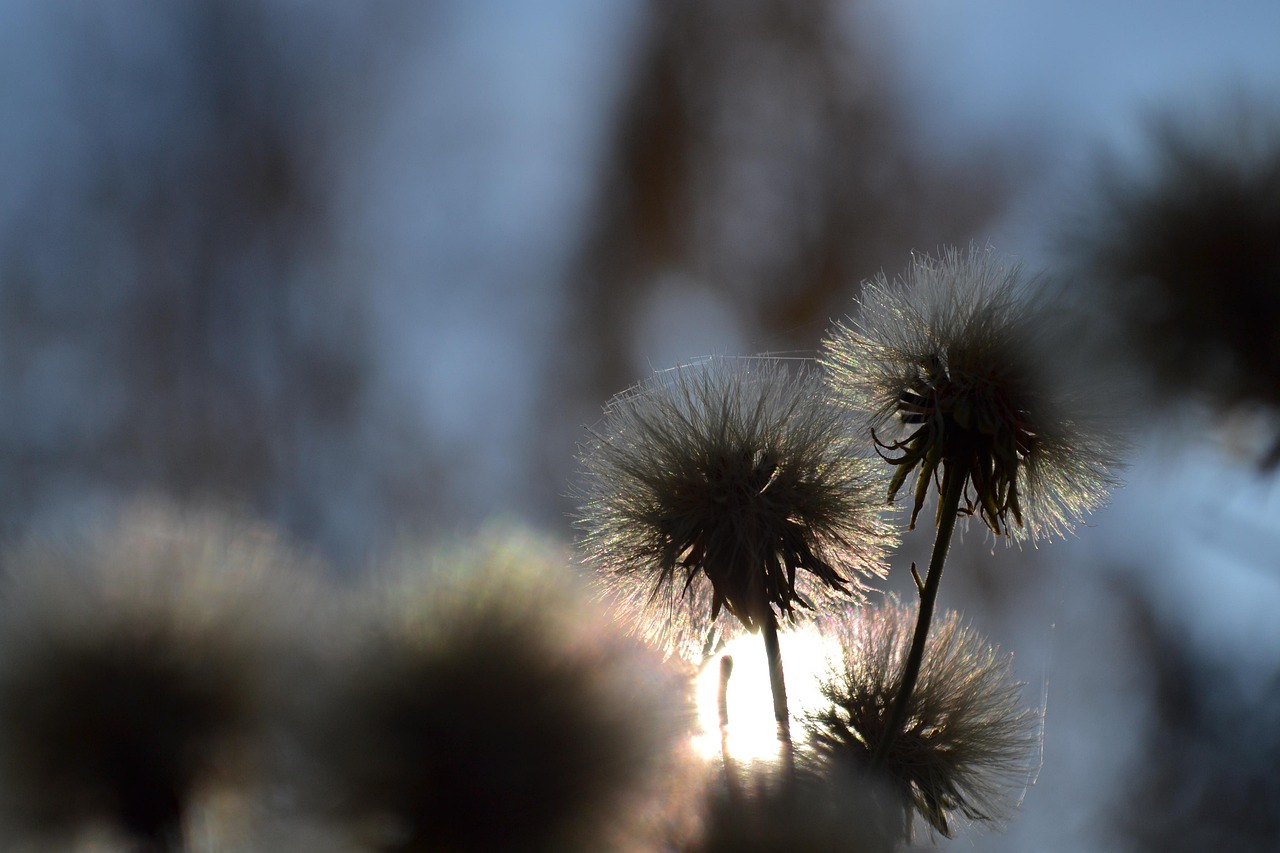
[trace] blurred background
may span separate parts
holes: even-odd
[[[404,536],[459,537],[500,516],[570,538],[575,446],[609,397],[659,368],[711,353],[812,356],[831,321],[847,315],[863,278],[904,268],[911,252],[976,241],[1023,258],[1031,269],[1054,262],[1056,238],[1080,206],[1100,152],[1140,153],[1144,119],[1154,111],[1195,110],[1242,89],[1272,103],[1280,94],[1280,6],[1266,0],[1226,4],[889,0],[585,0],[328,3],[144,0],[115,4],[11,0],[0,14],[0,538],[49,535],[142,494],[230,504],[272,521],[351,575]],[[975,528],[959,549],[941,596],[1016,657],[1031,698],[1047,702],[1043,771],[1004,834],[967,834],[943,847],[1000,851],[1276,850],[1280,833],[1280,495],[1239,448],[1252,446],[1247,423],[1224,429],[1153,414],[1141,424],[1125,486],[1074,540],[1021,550],[996,547]],[[915,533],[905,541],[890,587],[930,545]]]

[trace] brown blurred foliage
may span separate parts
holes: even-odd
[[[735,308],[751,339],[766,342],[772,350],[813,349],[831,317],[844,315],[857,282],[886,266],[899,267],[909,250],[965,241],[999,212],[1009,190],[1007,175],[993,162],[956,158],[944,165],[929,155],[926,141],[915,138],[888,63],[857,5],[843,0],[719,0],[694,4],[656,0],[648,4],[649,30],[613,131],[613,144],[576,283],[574,347],[588,364],[592,388],[603,398],[635,380],[638,370],[625,351],[627,322],[660,273],[680,269],[720,294]]]
[[[351,120],[349,87],[361,78],[354,48],[334,31],[332,17],[293,15],[276,3],[157,2],[125,12],[101,9],[48,17],[67,53],[54,66],[56,99],[42,107],[65,133],[32,164],[31,192],[0,242],[0,390],[10,414],[0,429],[0,530],[12,533],[35,517],[137,490],[240,504],[282,521],[308,538],[333,546],[331,496],[338,487],[371,479],[358,463],[356,443],[371,367],[361,291],[341,279],[329,253],[338,122]]]

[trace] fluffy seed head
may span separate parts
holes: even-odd
[[[588,599],[566,584],[573,572],[567,554],[544,561],[531,537],[522,542],[401,560],[402,578],[371,600],[362,629],[309,709],[309,777],[317,781],[309,799],[368,848],[386,851],[561,851],[602,848],[601,838],[632,818],[635,800],[675,735],[678,702],[666,702],[665,683],[637,657],[635,647],[607,629],[607,620],[595,616]]]
[[[860,596],[864,578],[881,572],[882,553],[889,541],[868,485],[867,463],[855,455],[841,410],[828,402],[818,373],[771,359],[715,358],[660,373],[610,402],[605,421],[581,455],[587,481],[580,521],[585,533],[583,545],[620,613],[643,635],[667,649],[699,660],[716,631],[731,634],[736,624],[753,631],[772,614],[792,619],[797,609],[819,609],[838,596]]]
[[[212,787],[236,781],[252,766],[253,746],[261,733],[273,676],[267,670],[287,615],[281,587],[293,561],[266,531],[211,515],[184,516],[154,506],[131,513],[117,528],[74,547],[31,545],[7,554],[0,594],[0,818],[13,836],[36,839],[71,836],[101,823],[157,851],[180,847],[182,826],[194,800]]]
[[[951,819],[958,814],[973,821],[1000,821],[1038,769],[1041,712],[1021,705],[1022,684],[1011,679],[1012,657],[1002,654],[950,612],[937,619],[928,638],[919,678],[907,709],[905,728],[895,736],[878,772],[897,795],[903,833],[909,836],[913,810],[938,833],[952,835]],[[843,649],[843,666],[830,674],[822,690],[830,708],[811,716],[806,723],[813,760],[828,773],[864,778],[877,745],[888,735],[885,728],[914,630],[915,610],[891,599],[877,609],[832,620],[827,626],[839,636]]]
[[[888,489],[890,502],[914,474],[912,527],[937,476],[961,476],[965,483],[964,511],[978,515],[996,535],[1037,535],[1065,533],[1105,499],[1115,465],[1110,438],[1080,411],[1043,365],[1043,349],[1052,337],[1045,305],[1021,293],[1018,268],[1001,266],[989,251],[948,251],[937,258],[915,255],[904,278],[891,282],[883,275],[867,284],[860,301],[861,314],[854,326],[838,325],[824,345],[823,363],[836,396],[867,420],[882,457],[897,468]]]

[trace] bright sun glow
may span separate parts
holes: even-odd
[[[717,697],[721,659],[726,653],[733,656],[733,667],[727,695],[729,721],[728,748],[736,760],[772,760],[779,754],[767,662],[762,638],[758,635],[743,635],[728,643],[723,651],[708,662],[698,677],[697,696],[701,734],[694,740],[698,751],[706,757],[718,756],[721,748]],[[820,679],[826,674],[830,661],[839,659],[839,643],[822,635],[814,626],[808,626],[797,630],[780,632],[779,641],[792,720],[792,736],[798,740],[803,734],[801,721],[807,711],[817,710],[821,704]]]

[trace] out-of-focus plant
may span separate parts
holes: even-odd
[[[177,851],[186,849],[187,825],[196,809],[216,792],[261,785],[269,768],[266,745],[282,695],[289,688],[288,649],[308,589],[297,559],[266,530],[213,514],[177,514],[156,506],[130,512],[118,526],[71,547],[31,544],[6,553],[0,588],[0,843],[7,849],[31,843],[66,850],[99,825],[122,835],[140,850]]]
[[[1226,108],[1197,117],[1166,112],[1151,123],[1145,161],[1125,164],[1113,156],[1099,172],[1096,191],[1063,244],[1089,314],[1111,317],[1115,348],[1143,377],[1152,396],[1161,402],[1196,400],[1225,414],[1263,412],[1274,424],[1280,417],[1280,248],[1280,115],[1272,105],[1237,98]],[[1259,460],[1265,469],[1280,463],[1280,436],[1274,436]]]
[[[777,768],[754,766],[745,771],[739,788],[710,787],[704,807],[701,830],[693,842],[680,848],[683,853],[892,853],[903,837],[896,827],[884,827],[885,810],[879,783],[869,779],[825,773],[803,760],[792,774],[779,773]]]
[[[393,575],[380,577],[351,616],[354,636],[330,668],[330,676],[316,693],[303,721],[307,805],[358,844],[385,851],[587,851],[622,843],[628,833],[666,819],[666,801],[654,795],[656,780],[673,789],[680,770],[675,740],[690,722],[680,681],[662,676],[656,658],[645,656],[604,620],[596,604],[574,583],[567,555],[530,537],[510,534],[465,548],[403,557]]]

